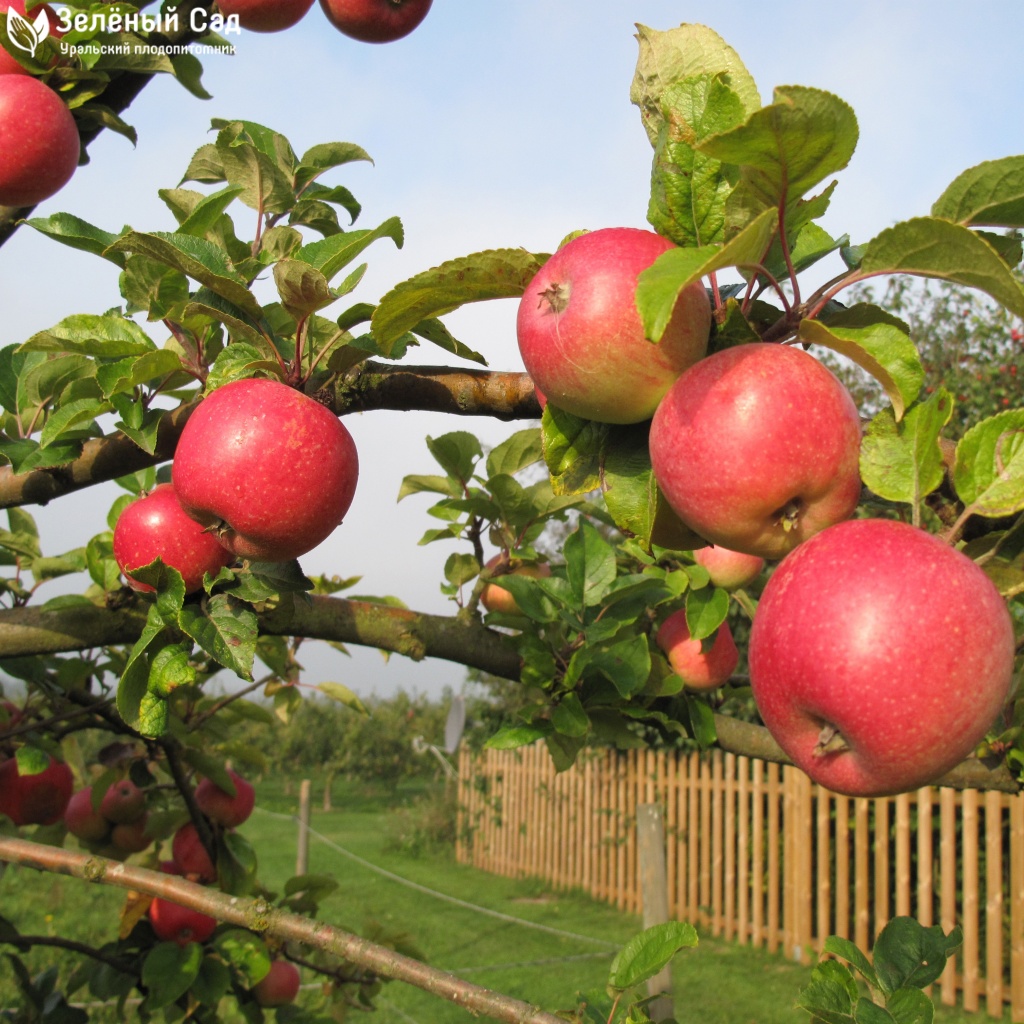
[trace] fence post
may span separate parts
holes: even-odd
[[[637,809],[637,839],[643,922],[644,929],[669,921],[669,907],[667,879],[665,829],[661,806],[657,804],[638,804]],[[671,992],[671,969],[667,965],[658,975],[648,981],[648,994],[658,996],[648,1007],[648,1012],[654,1021],[673,1017],[673,1002]]]
[[[300,785],[299,806],[299,821],[297,847],[296,876],[308,874],[309,846],[309,831],[311,811],[311,783],[309,779],[303,779]]]

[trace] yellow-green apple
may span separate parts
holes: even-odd
[[[148,908],[148,916],[154,932],[159,939],[176,943],[183,947],[192,942],[202,943],[209,939],[218,924],[216,919],[193,909],[187,908],[168,900],[156,896]]]
[[[680,609],[667,617],[657,631],[656,642],[665,654],[673,671],[681,678],[686,686],[696,690],[711,690],[723,685],[737,668],[739,654],[728,623],[724,622],[720,625],[712,641],[693,640],[686,618],[685,609]]]
[[[172,839],[172,858],[181,874],[194,877],[203,882],[210,882],[216,879],[216,868],[201,840],[195,826],[191,821],[178,828]]]
[[[111,822],[94,807],[92,801],[92,787],[88,786],[75,792],[70,799],[64,814],[64,822],[67,829],[71,834],[87,843],[101,843],[107,840],[111,831]]]
[[[785,558],[767,584],[754,618],[749,649],[751,686],[763,722],[789,757],[814,780],[833,791],[855,796],[890,795],[931,783],[972,753],[998,716],[1010,691],[1015,651],[1014,628],[1002,597],[984,572],[965,555],[923,530],[893,520],[869,519],[838,523],[816,535]]]
[[[432,4],[432,0],[320,0],[321,8],[331,24],[345,35],[363,42],[382,43],[394,41],[411,33],[425,18]]]
[[[129,779],[125,778],[112,783],[103,795],[100,804],[100,813],[113,824],[124,824],[133,822],[141,817],[145,809],[146,793]]]
[[[542,578],[551,576],[550,566],[545,563],[513,565],[492,581],[487,583],[482,590],[480,600],[487,611],[508,614],[519,614],[519,608],[512,594],[497,582],[501,575],[512,574],[535,578]],[[495,555],[485,563],[485,569],[494,569],[502,560],[502,555]]]
[[[205,527],[213,528],[220,542],[236,556],[257,561],[279,562],[296,558],[320,544],[340,524],[352,502],[358,476],[358,455],[350,434],[333,413],[305,394],[280,382],[256,378],[232,381],[206,396],[187,422],[176,448],[172,472],[174,488],[184,510]]]
[[[7,31],[9,39],[12,34],[12,21],[10,13],[12,10],[19,16],[34,24],[44,16],[48,27],[47,34],[56,38],[62,37],[63,33],[59,27],[59,20],[55,12],[46,4],[35,6],[30,12],[26,12],[25,0],[0,0],[0,14],[7,14]],[[30,71],[20,64],[7,49],[0,45],[0,75],[14,74],[31,75]]]
[[[659,406],[652,423],[649,441],[653,473],[665,497],[683,522],[711,543],[764,558],[777,559],[828,525],[851,517],[860,498],[859,451],[861,432],[858,412],[847,390],[825,366],[803,350],[777,344],[755,343],[726,348],[702,360],[679,377]]]
[[[227,771],[236,791],[232,794],[220,787],[209,778],[203,778],[195,789],[195,801],[200,810],[209,818],[227,828],[233,828],[245,822],[251,814],[255,803],[255,791],[253,785],[232,770]]]
[[[223,15],[237,15],[240,27],[252,31],[270,33],[285,30],[297,24],[306,14],[312,6],[313,0],[218,0],[218,7]]]
[[[115,525],[113,540],[114,556],[129,586],[141,592],[152,592],[154,588],[133,578],[131,573],[158,558],[181,573],[187,594],[202,590],[204,573],[216,575],[219,569],[233,560],[233,555],[213,535],[183,510],[172,484],[166,483],[157,486],[148,495],[138,498],[123,509]]]
[[[705,289],[698,281],[681,293],[660,343],[647,342],[635,299],[638,275],[674,245],[652,231],[632,228],[606,228],[575,237],[551,257],[525,289],[518,309],[517,333],[520,352],[527,372],[550,403],[579,417],[622,425],[649,419],[677,377],[706,354],[711,320],[710,303]]]
[[[69,181],[78,165],[81,147],[75,119],[61,98],[39,79],[28,75],[9,74],[0,76],[0,204],[15,207],[32,206],[55,194]]]
[[[711,582],[716,586],[729,590],[739,589],[758,577],[764,568],[764,560],[760,557],[730,550],[719,545],[712,545],[694,550],[693,555],[695,562],[707,571]]]
[[[271,960],[269,971],[251,990],[258,1004],[265,1008],[282,1006],[294,1002],[299,990],[301,979],[298,969],[289,961],[278,959]]]
[[[129,854],[141,852],[149,848],[153,840],[147,833],[148,815],[144,814],[131,822],[114,825],[109,839],[113,845],[120,853]]]
[[[50,825],[62,820],[73,792],[73,778],[69,766],[51,756],[46,767],[41,772],[33,774],[21,774],[15,756],[0,764],[0,813],[6,814],[16,826],[36,824]]]

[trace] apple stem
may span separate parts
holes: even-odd
[[[839,753],[850,749],[846,740],[836,727],[830,724],[825,724],[820,731],[817,742],[813,750],[813,756],[822,757],[828,754]]]
[[[568,306],[570,294],[569,286],[564,283],[553,283],[539,293],[538,308],[547,303],[550,311],[556,314],[562,313]]]

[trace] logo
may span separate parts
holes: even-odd
[[[50,28],[46,10],[42,8],[33,23],[12,8],[7,10],[7,34],[13,44],[35,58],[37,47],[49,36]]]

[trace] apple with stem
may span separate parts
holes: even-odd
[[[632,228],[605,228],[573,238],[549,259],[526,288],[517,311],[517,334],[520,352],[527,371],[548,402],[576,416],[609,423],[628,424],[649,419],[679,374],[705,356],[711,323],[710,301],[700,281],[682,291],[660,343],[647,341],[635,300],[638,275],[674,244],[651,231]]]
[[[265,33],[273,33],[291,28],[304,18],[312,6],[314,0],[218,0],[218,7],[222,14],[237,16],[239,25],[246,30]]]
[[[129,779],[125,778],[111,784],[103,795],[100,804],[100,814],[113,824],[126,824],[138,820],[145,811],[146,793]]]
[[[1013,677],[1015,645],[1013,624],[1001,595],[979,566],[939,538],[913,526],[892,520],[866,519],[838,523],[814,536],[785,558],[766,585],[754,618],[749,649],[751,689],[765,725],[792,761],[817,782],[831,790],[853,796],[881,796],[907,791],[932,783],[972,753],[1003,708]]]
[[[545,563],[510,565],[504,573],[500,573],[485,585],[481,593],[480,600],[487,611],[512,615],[519,614],[519,608],[512,594],[500,585],[500,576],[509,574],[537,578],[551,577],[551,567]],[[485,569],[493,570],[502,563],[503,556],[499,554],[492,557],[485,565]]]
[[[320,0],[321,7],[329,22],[345,35],[363,42],[374,43],[392,42],[409,34],[423,21],[430,9],[433,0]]]
[[[758,577],[764,569],[765,561],[760,557],[730,550],[719,545],[711,545],[693,551],[694,562],[708,572],[711,583],[724,589],[732,591],[743,587]]]
[[[685,609],[679,609],[665,619],[656,634],[656,642],[665,654],[672,669],[689,688],[702,691],[711,690],[721,686],[729,679],[737,667],[739,655],[729,624],[724,621],[718,628],[713,639],[699,640],[693,638],[686,619]]]
[[[351,504],[358,476],[358,455],[350,434],[333,413],[301,392],[275,380],[252,378],[230,382],[206,396],[189,419],[178,442],[172,469],[173,484],[184,511],[204,527],[213,530],[221,544],[239,558],[277,563],[297,558],[325,540],[341,522]]]
[[[254,808],[255,800],[255,789],[250,783],[235,772],[229,769],[228,773],[236,791],[232,794],[220,787],[209,778],[203,778],[195,789],[195,800],[198,807],[208,818],[227,828],[234,828],[245,822],[250,816]]]
[[[192,942],[202,943],[211,937],[218,924],[216,919],[193,909],[185,907],[160,897],[155,897],[151,903],[147,913],[154,932],[160,940],[173,942],[183,947]]]
[[[6,814],[16,826],[36,824],[51,826],[62,819],[73,794],[73,776],[67,764],[50,756],[47,766],[40,772],[33,774],[21,774],[15,756],[0,764],[0,813]]]
[[[280,959],[271,960],[269,971],[251,990],[258,1004],[263,1008],[279,1007],[294,1002],[300,988],[301,978],[298,970],[295,965],[288,961]]]
[[[801,349],[767,342],[730,347],[705,358],[680,376],[660,404],[651,424],[649,443],[653,473],[662,492],[681,520],[710,543],[762,558],[777,559],[820,530],[853,514],[860,499],[859,452],[861,432],[858,411],[845,387],[822,363]]]
[[[33,206],[55,194],[71,179],[79,163],[81,144],[75,119],[61,98],[39,79],[28,75],[0,74],[0,205],[19,207]]]

